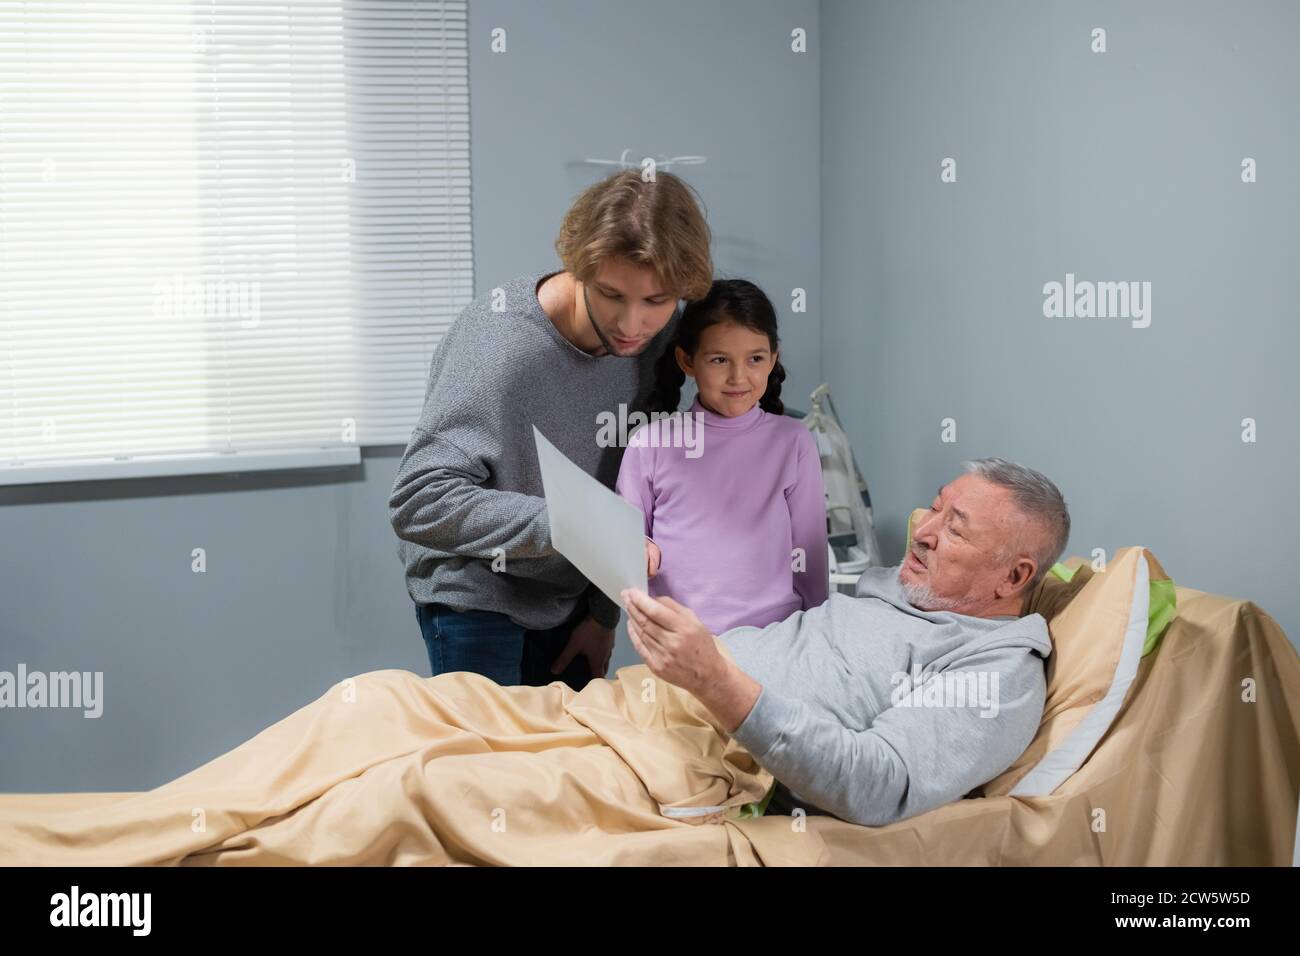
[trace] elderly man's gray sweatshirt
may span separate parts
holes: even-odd
[[[884,825],[954,801],[1005,770],[1029,745],[1041,720],[1046,694],[1045,661],[1052,651],[1047,627],[1042,615],[986,619],[945,611],[920,611],[907,601],[894,568],[869,568],[858,581],[855,597],[833,592],[826,603],[762,628],[738,627],[719,635],[743,671],[763,685],[757,703],[733,735],[779,783],[770,808],[783,813],[800,806],[862,825]]]
[[[677,312],[638,357],[594,356],[569,343],[547,316],[536,295],[537,286],[554,271],[518,277],[470,302],[444,335],[432,357],[423,410],[398,468],[389,503],[410,597],[420,603],[440,602],[458,610],[498,611],[527,629],[547,629],[568,618],[585,591],[592,616],[610,628],[617,624],[621,610],[553,548],[532,430],[534,424],[571,461],[612,489],[618,473],[624,446],[607,443],[601,431],[601,413],[622,421],[634,410],[643,409],[653,384],[653,363],[675,330]]]

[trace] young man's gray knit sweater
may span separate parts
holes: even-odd
[[[827,812],[857,825],[884,825],[954,801],[1001,773],[1028,747],[1041,721],[1046,694],[1045,660],[1052,650],[1045,619],[1037,613],[1022,617],[980,618],[947,611],[921,611],[909,604],[893,568],[869,568],[859,579],[855,597],[833,592],[824,604],[763,628],[739,627],[718,635],[743,671],[763,685],[758,701],[733,735],[779,782],[769,810],[788,813],[796,807]]]
[[[441,339],[432,358],[423,410],[399,466],[389,503],[411,598],[420,603],[440,602],[457,610],[497,611],[527,629],[547,629],[565,621],[585,591],[592,616],[610,628],[618,623],[621,608],[588,582],[576,568],[553,548],[532,430],[534,424],[565,455],[608,487],[615,486],[623,446],[598,444],[599,414],[644,409],[653,385],[653,364],[674,331],[679,312],[637,357],[593,356],[571,344],[549,319],[536,295],[537,286],[554,271],[515,278],[469,303]]]

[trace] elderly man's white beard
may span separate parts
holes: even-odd
[[[951,598],[945,598],[938,595],[926,584],[907,583],[902,580],[900,566],[899,583],[909,603],[917,609],[929,611],[959,611],[965,606],[967,602]]]

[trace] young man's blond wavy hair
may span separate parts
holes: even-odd
[[[690,302],[707,296],[712,282],[711,236],[698,195],[692,187],[673,174],[656,170],[654,181],[644,181],[638,168],[618,172],[587,188],[574,202],[563,219],[555,247],[564,268],[584,284],[594,281],[600,263],[608,257],[619,257],[654,270],[666,291]]]

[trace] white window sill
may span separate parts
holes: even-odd
[[[226,474],[274,470],[348,466],[360,463],[360,448],[356,445],[333,448],[292,451],[216,453],[198,455],[142,456],[122,459],[64,462],[36,462],[20,465],[0,466],[0,486],[75,481],[208,474]]]

